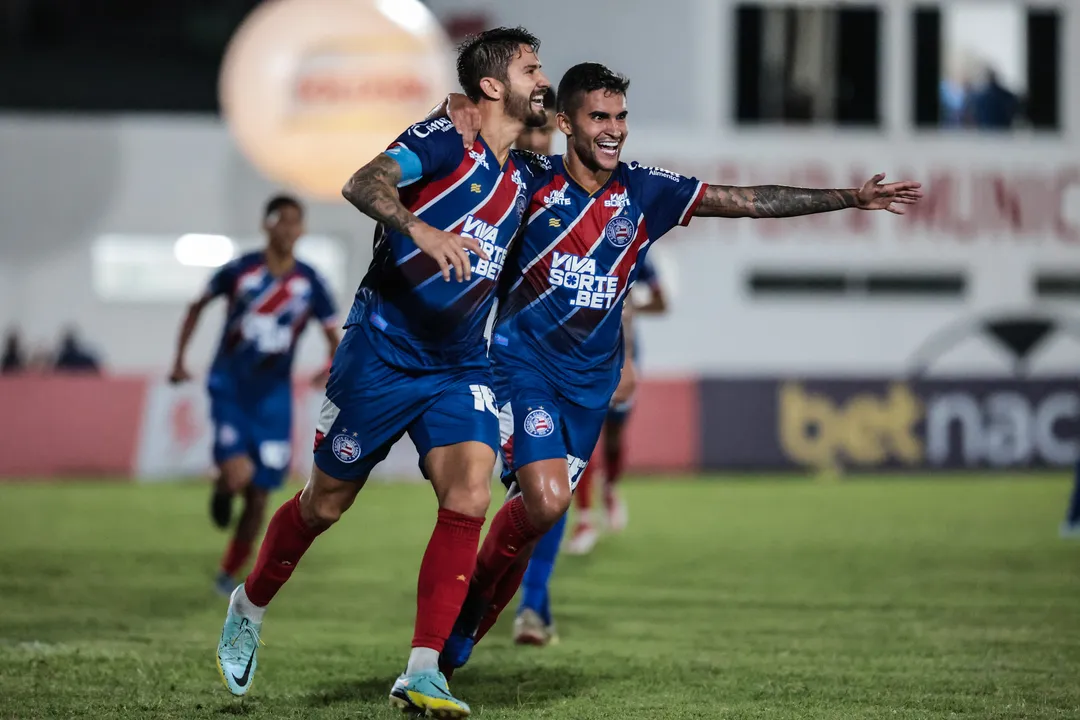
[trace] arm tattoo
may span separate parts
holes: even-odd
[[[812,189],[773,185],[743,187],[719,185],[710,185],[695,214],[699,216],[767,218],[791,217],[833,211],[857,206],[857,189]]]
[[[401,203],[396,185],[401,178],[401,168],[394,159],[384,154],[381,154],[351,176],[342,191],[343,196],[360,211],[384,225],[408,236],[412,225],[421,221]]]

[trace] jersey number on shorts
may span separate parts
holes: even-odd
[[[486,411],[490,412],[497,417],[498,412],[495,406],[495,399],[494,394],[490,388],[486,386],[477,384],[469,385],[474,398],[474,409],[481,412]]]
[[[245,316],[242,322],[242,334],[245,339],[255,344],[259,352],[266,354],[279,354],[287,351],[292,341],[292,332],[290,327],[279,324],[277,318],[271,315],[254,314]]]

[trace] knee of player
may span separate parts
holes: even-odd
[[[567,488],[565,492],[549,492],[542,495],[539,502],[533,503],[531,508],[527,503],[526,509],[531,521],[537,528],[545,531],[553,527],[569,508],[571,503],[571,494]]]
[[[445,509],[476,517],[481,517],[485,516],[491,500],[491,483],[489,475],[481,478],[465,478],[460,482],[454,484],[442,499],[441,506]]]
[[[239,456],[228,461],[221,466],[221,472],[230,491],[235,492],[242,492],[249,486],[254,476],[255,469],[253,464],[248,456]]]
[[[325,529],[337,522],[346,509],[338,497],[331,495],[320,496],[309,492],[305,488],[305,492],[301,494],[300,502],[301,514],[306,524],[313,529]]]

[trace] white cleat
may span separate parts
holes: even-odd
[[[557,635],[553,624],[545,625],[542,618],[534,610],[526,608],[516,616],[513,628],[513,642],[518,645],[529,645],[541,647],[557,642]]]
[[[592,525],[578,524],[575,528],[574,532],[566,547],[565,552],[571,555],[587,555],[593,550],[597,543],[599,538],[599,533]]]
[[[617,533],[626,529],[628,522],[628,509],[626,504],[619,495],[613,494],[607,504],[607,518],[608,528],[610,532]]]
[[[1059,529],[1059,536],[1063,539],[1080,539],[1080,523],[1075,523],[1063,522]]]

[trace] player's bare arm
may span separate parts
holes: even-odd
[[[471,264],[467,251],[471,251],[484,259],[488,259],[477,240],[438,230],[420,220],[402,204],[396,185],[402,178],[401,166],[389,155],[381,154],[351,176],[343,188],[342,194],[353,206],[376,221],[413,239],[419,249],[437,262],[444,279],[449,282],[452,267],[459,281],[471,280]]]
[[[815,189],[773,185],[742,187],[710,184],[694,216],[769,218],[791,217],[854,208],[869,210],[886,210],[895,214],[905,214],[908,205],[917,203],[923,196],[920,183],[911,181],[883,184],[884,174],[878,174],[868,180],[861,189]]]
[[[626,303],[623,308],[621,320],[622,325],[624,349],[624,361],[619,382],[612,396],[612,401],[617,404],[623,403],[629,400],[636,388],[637,379],[635,366],[636,358],[634,352],[636,346],[634,334],[634,314],[635,310],[630,303]]]
[[[401,203],[396,184],[401,181],[402,173],[400,165],[392,158],[385,154],[381,154],[351,176],[343,188],[342,195],[358,210],[386,226],[411,237],[413,228],[425,224]]]
[[[330,369],[335,354],[340,341],[340,333],[335,325],[325,324],[323,330],[327,341],[328,351],[328,360],[325,368],[312,378],[312,385],[318,388],[325,388],[329,378]]]
[[[204,296],[197,299],[188,306],[179,334],[175,357],[169,379],[171,383],[181,383],[191,379],[191,374],[186,370],[185,358],[187,347],[196,328],[200,317],[210,299]]]

